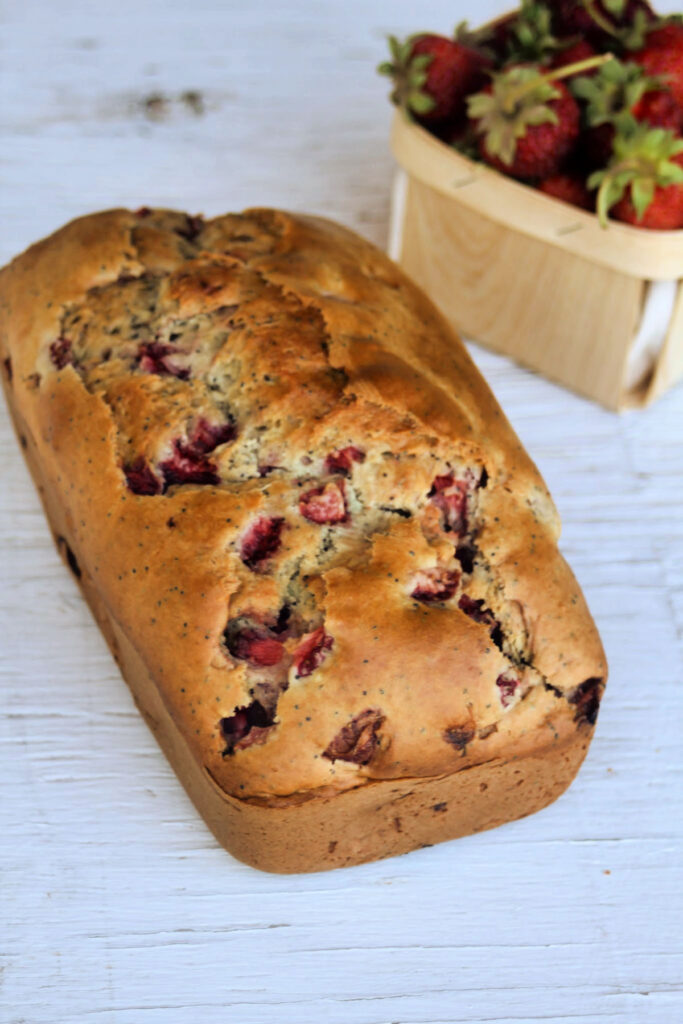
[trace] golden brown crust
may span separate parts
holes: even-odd
[[[514,757],[540,757],[590,735],[606,673],[602,647],[578,586],[557,548],[558,520],[544,484],[462,346],[426,298],[379,252],[343,228],[315,218],[257,209],[207,222],[166,211],[113,211],[74,221],[0,271],[0,348],[12,404],[31,438],[47,486],[61,503],[70,544],[110,616],[142,659],[193,758],[226,794],[273,807],[310,797],[329,803],[330,794],[396,779],[435,779]]]

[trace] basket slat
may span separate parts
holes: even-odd
[[[461,332],[476,339],[557,381],[614,409],[618,406],[628,343],[636,331],[643,300],[644,281],[587,262],[579,256],[518,233],[458,204],[412,178],[408,184],[400,264],[424,288]]]

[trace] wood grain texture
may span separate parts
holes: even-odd
[[[462,332],[561,383],[614,409],[619,407],[628,355],[642,311],[644,281],[589,262],[581,256],[519,233],[455,202],[412,177],[408,182],[400,266],[431,295],[448,318]]]
[[[474,356],[547,479],[564,519],[563,547],[586,593],[606,644],[612,674],[594,742],[576,784],[551,808],[505,828],[389,861],[323,875],[281,878],[258,873],[227,857],[201,823],[143,722],[78,592],[56,554],[3,408],[0,412],[2,586],[0,590],[0,1021],[5,1024],[189,1024],[207,1018],[238,1024],[324,1020],[332,1024],[675,1024],[683,1018],[683,795],[683,450],[683,391],[678,387],[645,412],[616,417],[482,349]],[[504,5],[433,2],[429,13],[404,0],[334,3],[122,0],[115,5],[27,0],[0,9],[0,262],[79,212],[120,204],[164,203],[213,213],[254,203],[306,208],[338,218],[378,242],[384,242],[392,168],[386,87],[374,74],[386,31],[407,32],[427,23],[446,32],[464,16],[483,21]]]

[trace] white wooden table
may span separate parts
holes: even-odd
[[[237,863],[218,847],[189,803],[140,717],[72,581],[58,560],[3,409],[0,413],[1,686],[0,735],[0,1018],[3,1024],[189,1024],[206,1020],[243,1024],[325,1021],[329,1024],[509,1024],[513,1022],[677,1024],[683,1019],[683,388],[650,410],[620,419],[476,347],[476,358],[549,483],[564,518],[563,547],[578,575],[603,633],[612,677],[589,758],[568,795],[539,815],[492,832],[369,866],[313,876],[271,877]],[[467,15],[480,22],[505,5],[435,0],[425,9],[407,0],[321,2],[310,0],[118,0],[113,4],[77,0],[9,0],[0,9],[0,263],[75,214],[113,205],[173,205],[210,214],[255,203],[309,209],[338,218],[382,245],[386,236],[390,177],[386,85],[374,75],[386,32],[450,27]]]

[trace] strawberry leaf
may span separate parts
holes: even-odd
[[[583,101],[585,105],[585,118],[589,128],[608,123],[614,123],[615,119],[630,111],[640,100],[646,92],[666,88],[662,78],[647,75],[641,66],[614,58],[603,65],[591,76],[579,77],[570,82],[569,86],[575,97]]]
[[[412,56],[414,41],[419,37],[414,35],[405,40],[401,41],[391,34],[388,39],[391,60],[380,63],[377,68],[378,73],[391,77],[394,84],[390,99],[393,103],[403,109],[407,116],[427,114],[437,105],[430,95],[423,91],[428,75],[428,69],[433,59],[432,54],[420,54]]]
[[[436,104],[434,100],[427,94],[416,89],[409,91],[407,98],[408,104],[411,110],[418,114],[428,114],[433,110]]]
[[[638,9],[635,14],[632,23],[621,29],[618,33],[619,41],[626,50],[636,51],[641,49],[645,46],[649,32],[653,29],[653,21],[644,10]]]
[[[475,131],[483,137],[487,152],[509,166],[513,163],[518,140],[524,137],[528,128],[545,122],[557,124],[557,115],[548,103],[560,95],[555,85],[544,77],[537,68],[515,67],[492,76],[492,84],[489,90],[469,97],[467,106],[469,118],[475,122]]]
[[[548,6],[535,0],[523,0],[517,16],[510,26],[505,64],[524,62],[541,63],[546,62],[555,53],[561,49],[563,44],[554,36],[552,29],[552,14]]]
[[[645,124],[636,123],[628,132],[623,134],[618,131],[614,139],[612,160],[606,169],[595,173],[588,179],[588,188],[599,188],[597,207],[601,222],[605,227],[609,211],[625,194],[628,188],[638,219],[641,219],[653,200],[657,188],[665,188],[671,185],[683,184],[683,167],[673,159],[683,152],[683,141],[671,131],[663,128],[651,128]]]
[[[631,197],[638,219],[641,220],[654,197],[655,187],[654,181],[650,179],[635,179],[631,186]]]

